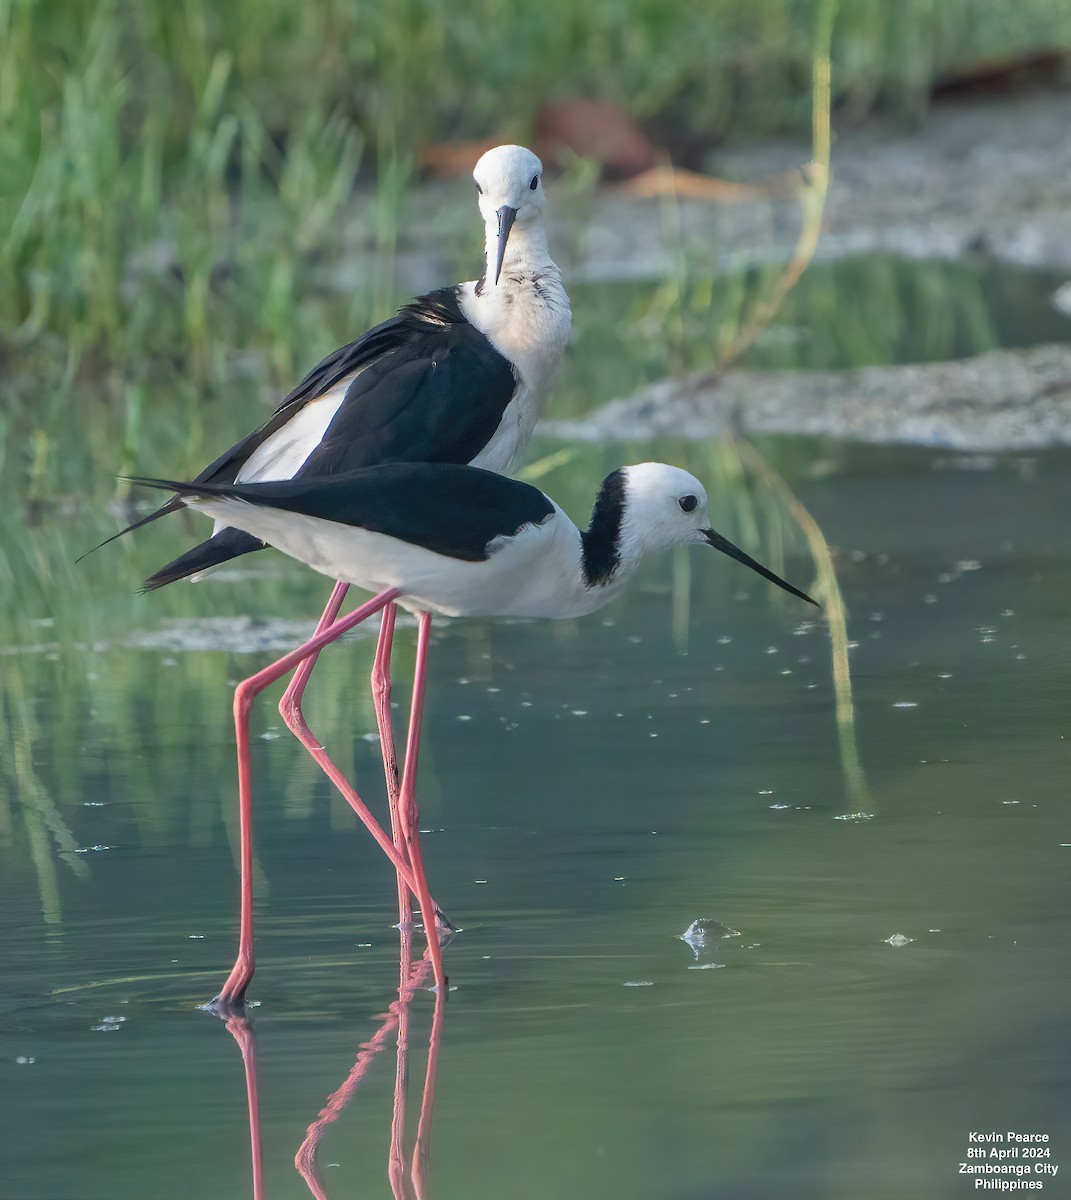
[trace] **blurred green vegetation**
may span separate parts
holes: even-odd
[[[158,0],[0,0],[0,277],[0,350],[14,365],[5,398],[41,405],[40,386],[85,375],[114,402],[136,406],[141,389],[173,370],[202,387],[233,375],[235,353],[253,346],[263,353],[275,383],[290,383],[321,351],[380,315],[396,298],[390,262],[397,240],[398,207],[422,145],[433,138],[529,136],[539,104],[573,94],[615,100],[637,117],[704,143],[807,125],[816,0],[708,1],[598,0],[586,5],[508,5],[492,0],[450,6],[418,0],[290,5],[271,0],[161,4]],[[959,63],[1040,45],[1071,44],[1071,9],[1061,0],[944,0],[847,0],[838,6],[833,53],[833,105],[859,118],[877,106],[907,116],[924,111],[935,74]],[[375,248],[377,266],[330,330],[309,288],[312,269],[343,254],[348,238]],[[374,167],[376,183],[356,222],[345,219],[359,172]]]

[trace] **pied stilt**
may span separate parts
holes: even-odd
[[[647,552],[690,543],[712,545],[803,600],[815,602],[711,529],[706,494],[700,482],[684,470],[661,463],[645,463],[613,471],[600,486],[588,530],[582,532],[548,496],[532,486],[475,468],[442,464],[388,464],[329,478],[301,478],[289,482],[211,485],[144,479],[134,481],[172,490],[192,507],[256,537],[329,576],[377,593],[376,598],[317,634],[312,640],[240,686],[236,699],[243,786],[243,897],[250,886],[251,850],[248,841],[248,709],[256,692],[392,600],[418,614],[418,643],[410,720],[399,802],[402,838],[412,866],[422,912],[432,912],[420,851],[415,788],[431,615],[577,617],[595,611],[619,594]],[[433,922],[424,919],[437,985],[445,984],[439,941]],[[243,923],[240,963],[253,960],[251,913]]]
[[[384,462],[470,463],[493,471],[509,471],[520,461],[546,398],[570,331],[571,313],[559,270],[550,257],[543,221],[542,165],[534,154],[520,146],[500,146],[482,155],[473,172],[485,229],[484,272],[480,279],[430,293],[401,308],[399,314],[328,356],[287,396],[269,419],[200,472],[195,482],[205,485],[244,484],[335,475]],[[305,646],[297,660],[301,666],[281,699],[280,714],[386,850],[386,839],[377,822],[311,732],[301,712],[301,698],[317,656]],[[263,539],[218,520],[213,535],[148,578],[147,591],[184,578],[197,578],[207,570],[265,545]],[[395,616],[393,605],[386,603],[372,679],[395,836],[397,783],[389,721],[389,663]],[[248,972],[238,962],[219,998],[223,1007],[243,994]],[[342,580],[336,586],[316,630],[320,633],[337,618],[349,584]],[[178,496],[124,533],[185,506]],[[406,861],[396,855],[400,876],[416,892],[416,882]],[[408,920],[408,891],[399,894],[403,921]]]

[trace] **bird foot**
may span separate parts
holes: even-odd
[[[198,1006],[201,1011],[207,1012],[225,1021],[229,1021],[235,1017],[243,1017],[245,1013],[245,1003],[244,992],[235,996],[229,996],[226,992],[222,992],[208,1002]]]

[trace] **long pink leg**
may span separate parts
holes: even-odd
[[[418,615],[418,638],[410,718],[399,802],[399,818],[411,865],[434,971],[437,987],[445,994],[447,982],[443,967],[439,937],[434,919],[428,920],[434,911],[427,884],[419,841],[418,812],[415,793],[431,619],[430,613],[421,611]]]
[[[397,605],[392,604],[384,609],[380,636],[371,680],[382,753],[392,832],[396,846],[401,854],[409,861],[399,815],[399,774],[390,712],[391,682],[389,670]],[[450,936],[458,931],[432,898],[432,910],[440,936]],[[399,923],[404,925],[412,921],[410,899],[413,893],[399,884]]]
[[[237,745],[240,819],[241,928],[238,955],[233,968],[221,992],[207,1007],[223,1016],[241,1009],[245,992],[254,970],[252,894],[251,772],[249,756],[249,717],[254,698],[269,685],[295,667],[311,653],[316,652],[394,600],[399,593],[397,589],[389,589],[323,630],[306,643],[242,682],[236,689],[233,704]],[[394,865],[418,895],[420,886],[427,892],[426,881],[417,881],[408,861],[403,859],[365,806],[354,793],[355,810]]]
[[[283,694],[279,706],[280,713],[287,725],[304,744],[308,745],[315,740],[304,720],[301,704],[306,685],[318,659],[318,651],[311,654],[301,663]],[[336,620],[349,588],[347,583],[340,581],[335,584],[328,602],[315,630],[315,634],[321,633]]]
[[[366,824],[371,814],[339,769],[328,756],[324,747],[308,726],[301,708],[301,702],[307,683],[318,657],[319,651],[310,653],[300,664],[279,703],[279,713],[288,727],[319,764],[354,810]],[[335,584],[327,605],[317,625],[314,637],[319,635],[335,621],[350,585],[340,581]],[[391,603],[384,607],[384,621],[388,612],[393,613],[397,607]],[[377,650],[377,662],[381,651],[382,632]],[[387,653],[389,666],[390,646],[388,642]],[[396,846],[398,840],[395,835],[394,840]]]
[[[408,866],[408,857],[403,848],[397,817],[398,775],[390,718],[390,701],[391,683],[389,669],[397,605],[391,603],[385,606],[372,676],[372,689],[383,759],[394,844]],[[318,656],[316,652],[310,654],[297,669],[279,704],[279,712],[286,724],[328,776],[350,806],[366,824],[370,814],[358,795],[308,726],[301,708],[301,702],[308,679]],[[350,585],[337,582],[316,630],[317,635],[330,626],[337,616]],[[404,923],[411,920],[410,893],[406,885],[407,876],[402,876],[399,885],[399,920]],[[440,930],[450,934],[456,930],[433,901],[433,911]]]
[[[393,841],[400,854],[408,863],[408,856],[398,816],[399,776],[390,710],[391,680],[389,671],[397,609],[393,603],[384,608],[381,621],[381,629],[371,676],[371,685],[382,757]],[[412,925],[410,890],[398,875],[398,902],[399,924],[403,931]]]

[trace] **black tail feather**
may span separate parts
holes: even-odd
[[[74,561],[78,564],[91,554],[121,537],[184,507],[184,502],[178,495],[169,500],[160,508],[120,530],[86,552]]]
[[[265,548],[265,544],[250,534],[229,527],[222,530],[177,558],[146,579],[141,591],[148,592],[222,564],[247,553]]]

